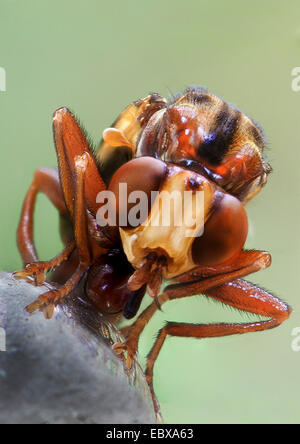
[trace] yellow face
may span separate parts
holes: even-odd
[[[165,256],[167,265],[164,269],[164,278],[170,278],[190,270],[196,266],[192,253],[192,247],[196,237],[201,234],[205,223],[210,214],[214,198],[215,187],[211,182],[195,173],[180,167],[172,166],[161,184],[159,192],[154,201],[147,219],[140,225],[134,228],[119,228],[124,251],[129,261],[136,269],[140,267],[150,252]],[[186,198],[185,192],[191,191],[191,199]],[[189,183],[196,184],[192,192]],[[196,191],[201,192],[197,195]]]
[[[154,258],[153,266],[156,267],[162,261],[162,277],[169,279],[189,271],[198,266],[215,266],[228,260],[243,248],[248,232],[247,216],[243,204],[235,197],[225,192],[213,182],[205,177],[188,169],[153,158],[144,156],[130,161],[123,165],[114,175],[108,189],[114,196],[111,214],[113,215],[113,207],[117,208],[115,222],[119,228],[122,246],[129,262],[137,270],[141,269],[150,258]]]

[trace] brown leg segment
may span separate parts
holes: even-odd
[[[199,292],[205,289],[219,285],[232,280],[258,271],[267,268],[271,265],[271,257],[269,253],[264,251],[250,250],[240,250],[242,251],[229,262],[213,267],[198,267],[182,275],[175,277],[173,281],[180,284],[187,284],[185,285],[171,285],[167,287],[169,297],[172,297],[173,289],[176,289],[176,295],[178,298],[178,289],[184,289],[182,295],[185,296],[189,291],[189,285],[193,286],[193,292],[195,289],[194,284],[197,280],[198,284]]]
[[[32,313],[37,310],[43,311],[46,318],[51,318],[53,314],[54,306],[58,304],[61,300],[73,290],[90,264],[91,259],[88,240],[87,215],[87,210],[85,205],[84,192],[84,183],[85,175],[88,165],[89,157],[87,153],[83,153],[82,155],[76,157],[75,166],[75,174],[76,180],[75,185],[74,222],[75,243],[79,254],[79,265],[76,271],[66,283],[61,288],[50,291],[43,294],[33,303],[26,308],[29,313]]]
[[[47,292],[43,294],[33,303],[26,307],[27,312],[31,314],[38,310],[44,313],[45,319],[51,319],[53,315],[55,305],[56,305],[66,296],[72,291],[79,282],[85,271],[86,270],[79,266],[75,272],[71,277],[61,288],[52,290]]]
[[[28,279],[31,274],[29,270],[31,266],[37,283],[41,283],[45,276],[39,272],[41,268],[47,270],[54,265],[59,264],[69,256],[76,246],[79,258],[79,266],[67,282],[58,290],[54,290],[41,295],[38,300],[26,308],[31,313],[38,309],[44,312],[46,317],[52,317],[53,307],[77,285],[83,273],[90,264],[92,254],[102,254],[103,250],[97,245],[97,240],[92,238],[88,231],[88,218],[90,227],[94,220],[97,209],[96,195],[106,188],[100,174],[85,136],[83,132],[73,116],[66,108],[62,108],[54,114],[53,122],[54,136],[58,160],[59,172],[59,179],[57,173],[54,178],[49,174],[43,176],[40,172],[35,178],[33,184],[26,197],[18,233],[18,244],[25,263],[37,261],[37,256],[33,241],[33,213],[36,196],[38,191],[44,191],[54,203],[62,214],[68,216],[73,223],[75,242],[70,244],[63,253],[52,261],[31,265],[22,272],[17,273],[16,277]]]
[[[157,298],[160,306],[170,300],[186,297],[203,293],[208,296],[219,300],[236,308],[260,315],[265,315],[272,320],[255,323],[243,324],[223,324],[192,326],[184,323],[182,327],[173,323],[168,325],[161,330],[155,343],[148,357],[146,374],[156,407],[159,408],[155,398],[152,384],[153,366],[165,339],[168,334],[198,337],[206,337],[221,336],[263,330],[277,326],[289,317],[290,311],[288,306],[273,296],[249,283],[237,279],[250,273],[268,267],[271,261],[269,253],[256,251],[243,251],[232,262],[218,267],[198,269],[194,270],[195,274],[188,273],[190,281],[183,275],[173,280],[181,283],[166,287],[164,293]],[[139,337],[147,324],[158,309],[155,300],[137,319],[129,331],[126,342],[122,344],[115,344],[113,347],[116,353],[127,352],[126,366],[130,368],[134,356],[137,350]]]
[[[41,168],[35,172],[33,181],[28,191],[24,202],[20,221],[18,226],[17,237],[17,243],[24,265],[38,260],[38,257],[34,243],[33,236],[33,225],[34,227],[33,217],[37,194],[41,191],[46,195],[62,215],[67,215],[67,211],[64,200],[57,171],[53,169]]]
[[[58,161],[59,175],[65,201],[73,222],[79,221],[77,225],[77,231],[81,229],[79,215],[74,204],[76,200],[81,208],[76,196],[77,190],[76,188],[81,180],[80,167],[75,163],[86,163],[85,167],[84,190],[81,198],[85,202],[84,217],[88,217],[89,235],[89,240],[91,251],[97,255],[103,253],[104,249],[99,248],[100,241],[96,219],[96,215],[99,208],[97,201],[98,193],[105,190],[106,186],[99,172],[98,167],[90,147],[84,133],[76,120],[70,111],[66,108],[61,108],[54,113],[53,124],[54,138]],[[90,256],[86,250],[85,255]],[[81,236],[86,235],[82,231]]]
[[[33,216],[36,199],[38,192],[42,192],[48,196],[51,201],[61,214],[69,218],[74,219],[74,205],[76,189],[75,170],[75,159],[85,153],[89,157],[88,168],[84,198],[90,210],[94,215],[97,210],[96,197],[99,191],[106,189],[104,183],[100,175],[95,161],[84,134],[72,114],[67,109],[63,108],[55,112],[53,122],[54,136],[58,160],[60,178],[56,170],[52,169],[42,168],[36,171],[33,181],[29,189],[25,199],[18,228],[17,237],[17,241],[21,256],[25,265],[37,261],[38,257],[33,239]]]
[[[247,323],[240,323],[232,324],[228,323],[208,324],[192,324],[169,322],[160,331],[154,345],[151,350],[147,358],[147,365],[145,374],[153,396],[155,401],[153,385],[153,368],[160,351],[167,336],[171,336],[201,338],[221,337],[230,335],[261,331],[273,328],[279,325],[287,319],[291,312],[291,308],[279,299],[256,286],[246,281],[239,279],[211,289],[205,292],[206,295],[233,307],[248,312],[270,318],[269,320]]]
[[[91,264],[91,255],[89,245],[88,227],[87,210],[85,200],[85,174],[87,170],[89,162],[91,159],[87,152],[75,158],[75,178],[76,176],[75,192],[74,224],[74,235],[79,255],[79,259],[81,267],[86,268]]]
[[[59,171],[61,183],[66,203],[72,217],[74,211],[75,183],[74,178],[75,168],[75,159],[85,153],[89,156],[88,174],[85,179],[86,184],[85,195],[85,200],[88,208],[95,217],[98,207],[96,199],[99,192],[107,188],[100,175],[90,147],[84,134],[76,120],[70,111],[66,108],[61,108],[55,112],[53,119],[53,127],[55,144],[58,160]]]
[[[117,352],[123,349],[127,349],[131,350],[131,355],[135,354],[137,350],[139,337],[145,327],[159,307],[169,300],[205,293],[208,289],[247,275],[251,273],[268,267],[271,262],[269,253],[258,251],[242,251],[231,263],[212,268],[198,268],[193,270],[174,279],[179,284],[170,285],[166,287],[164,293],[157,298],[151,305],[147,307],[144,311],[133,324],[127,338],[126,344],[115,344],[114,348]],[[126,364],[130,365],[130,358]]]
[[[30,283],[40,286],[43,285],[46,279],[46,273],[50,271],[54,270],[58,267],[65,261],[69,258],[76,246],[75,241],[71,241],[62,252],[53,259],[49,261],[40,262],[36,262],[29,264],[23,270],[14,273],[15,279],[23,279]]]

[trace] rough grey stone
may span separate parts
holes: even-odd
[[[111,424],[126,423],[130,424],[155,423],[155,416],[150,394],[143,373],[137,363],[134,371],[128,376],[124,373],[123,364],[111,351],[111,343],[120,340],[118,331],[86,302],[82,300],[75,294],[63,305],[56,309],[53,319],[46,321],[41,313],[30,316],[25,312],[24,307],[34,300],[45,288],[36,288],[22,281],[16,281],[10,273],[0,272],[0,327],[3,335],[4,328],[6,333],[6,352],[0,352],[0,424]]]

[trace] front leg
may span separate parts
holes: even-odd
[[[30,265],[22,272],[16,273],[17,277],[28,279],[31,273],[39,284],[44,278],[43,272],[67,259],[73,250],[75,246],[79,257],[79,265],[70,278],[60,289],[48,292],[41,296],[26,309],[31,313],[37,310],[43,311],[46,317],[51,317],[54,306],[76,286],[84,272],[91,263],[93,255],[99,255],[106,251],[98,245],[98,240],[93,237],[94,231],[93,224],[97,208],[96,197],[99,191],[105,190],[105,185],[101,177],[91,150],[83,132],[73,116],[67,109],[63,108],[55,113],[53,121],[54,136],[59,168],[59,176],[45,178],[45,174],[34,178],[34,187],[30,189],[26,198],[18,233],[19,246],[24,262],[36,261],[37,257],[33,242],[33,212],[36,195],[39,190],[46,192],[61,213],[66,214],[74,227],[74,241],[68,246],[64,252],[52,261]]]
[[[35,262],[27,264],[23,270],[14,273],[14,278],[26,280],[29,283],[37,285],[35,286],[40,286],[44,284],[46,279],[46,273],[54,270],[58,267],[64,262],[67,261],[73,252],[76,246],[75,241],[71,241],[65,248],[61,253],[54,258],[48,261]]]
[[[167,336],[190,337],[203,339],[204,338],[220,337],[251,332],[262,331],[276,327],[288,319],[291,313],[291,308],[285,303],[276,297],[262,289],[246,281],[239,279],[205,291],[205,295],[237,309],[270,318],[267,320],[248,323],[227,323],[205,324],[192,324],[169,322],[160,330],[157,338],[150,352],[147,357],[147,362],[145,374],[155,403],[156,398],[154,393],[153,382],[153,368],[158,356]],[[159,409],[158,403],[155,408]]]
[[[175,279],[179,283],[168,286],[163,293],[157,299],[158,305],[155,301],[146,308],[130,328],[125,343],[117,343],[113,347],[116,353],[127,352],[127,358],[124,365],[131,366],[138,347],[139,338],[143,330],[159,307],[168,301],[199,294],[203,294],[221,301],[226,304],[255,314],[269,316],[272,320],[259,323],[228,325],[223,329],[224,323],[216,326],[201,326],[199,334],[210,334],[214,336],[219,336],[263,330],[277,326],[290,316],[290,308],[278,299],[255,286],[239,279],[241,277],[269,266],[271,262],[270,256],[267,252],[255,251],[241,251],[239,255],[230,263],[223,264],[216,267],[204,267],[195,269]],[[172,328],[167,326],[162,329],[148,357],[146,375],[153,397],[155,405],[159,408],[153,391],[153,366],[167,335],[175,332],[174,323]],[[187,331],[187,327],[179,327],[179,335]],[[190,332],[195,332],[193,325]],[[251,293],[255,288],[255,294]]]
[[[164,293],[159,296],[154,302],[147,307],[132,325],[127,333],[127,338],[125,343],[118,343],[113,346],[114,350],[118,353],[122,353],[122,351],[127,351],[127,356],[126,365],[130,366],[138,347],[139,338],[143,330],[157,310],[165,303],[170,300],[204,293],[209,289],[230,281],[240,278],[249,274],[268,267],[271,262],[270,256],[267,252],[261,251],[246,251],[242,250],[232,261],[213,267],[198,267],[174,279],[175,284],[170,285],[166,287]]]
[[[36,301],[29,305],[26,309],[31,314],[37,310],[44,312],[45,318],[51,318],[53,313],[54,307],[56,305],[67,295],[73,290],[80,280],[85,271],[91,265],[91,254],[88,234],[87,211],[85,204],[84,193],[84,179],[88,168],[89,158],[89,154],[84,152],[81,156],[77,156],[75,160],[75,200],[73,209],[74,219],[74,234],[76,246],[79,257],[79,264],[77,269],[68,281],[61,287],[42,294]]]

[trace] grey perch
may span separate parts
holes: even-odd
[[[29,317],[23,308],[33,301],[40,293],[45,291],[45,287],[36,288],[22,281],[16,281],[9,272],[0,272],[0,322],[3,349],[3,332],[6,331],[6,351],[0,351],[0,424],[126,424],[156,423],[152,399],[143,373],[138,363],[128,376],[124,371],[122,362],[111,350],[112,343],[122,340],[118,331],[100,314],[95,311],[91,305],[74,294],[62,305],[56,309],[53,319],[46,321],[41,313]]]

